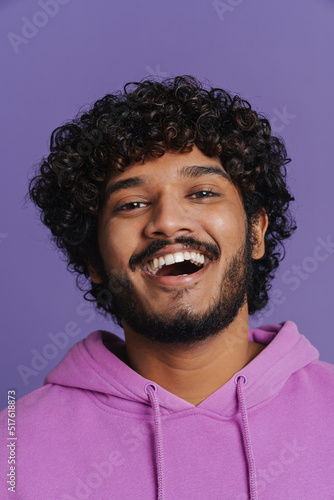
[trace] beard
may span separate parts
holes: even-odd
[[[170,310],[162,313],[152,313],[149,306],[138,293],[125,273],[108,272],[102,259],[100,257],[99,272],[103,282],[102,286],[107,295],[112,315],[117,321],[120,326],[127,325],[136,333],[155,343],[184,347],[189,347],[213,337],[225,329],[233,322],[242,306],[246,303],[248,291],[252,288],[252,237],[247,230],[245,241],[228,263],[220,283],[217,295],[209,298],[209,305],[204,312],[194,312],[189,305],[178,305],[180,297],[188,291],[186,286],[181,290],[170,292],[175,294],[172,299],[174,303]],[[177,242],[182,242],[182,237]]]

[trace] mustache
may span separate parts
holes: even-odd
[[[146,249],[132,256],[129,261],[129,267],[133,272],[143,261],[148,259],[153,256],[156,252],[169,246],[175,244],[181,244],[185,246],[185,248],[192,248],[192,249],[205,254],[212,260],[217,260],[220,256],[220,251],[217,245],[211,243],[203,242],[198,241],[191,237],[180,237],[173,240],[156,240],[150,243]]]

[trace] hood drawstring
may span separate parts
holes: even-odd
[[[150,400],[151,406],[153,408],[154,420],[155,447],[156,451],[157,474],[158,494],[158,500],[165,500],[165,487],[164,464],[163,449],[162,432],[161,425],[160,410],[158,400],[156,395],[157,389],[156,384],[152,383],[146,384],[144,389]]]
[[[237,387],[238,400],[241,410],[242,432],[245,448],[247,460],[248,472],[249,484],[250,500],[258,500],[257,488],[256,471],[255,461],[252,448],[249,428],[247,411],[244,396],[244,390],[243,388],[247,383],[248,380],[245,374],[240,373],[235,376],[234,380]],[[240,382],[243,377],[244,382]]]
[[[247,461],[250,497],[250,500],[258,500],[257,488],[256,471],[255,461],[251,443],[247,411],[244,396],[244,391],[243,387],[247,384],[247,378],[244,374],[240,373],[235,376],[234,380],[237,387],[238,400],[241,410],[242,432],[243,439],[245,446]],[[164,466],[163,445],[161,423],[159,403],[156,394],[158,386],[152,382],[146,384],[144,389],[149,398],[151,406],[153,410],[154,418],[154,428],[157,472],[158,500],[165,500],[165,485]],[[241,381],[242,377],[245,381]]]

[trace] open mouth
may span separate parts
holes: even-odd
[[[205,259],[203,253],[191,252],[178,252],[173,254],[170,254],[153,259],[146,264],[146,267],[149,273],[156,276],[187,276],[195,273],[204,267]]]
[[[198,265],[190,263],[191,262],[187,262],[183,263],[177,263],[172,265],[166,266],[164,266],[155,273],[153,273],[157,276],[186,276],[190,274],[192,274],[196,272],[204,266],[202,265],[198,266]]]

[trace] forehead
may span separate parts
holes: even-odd
[[[112,194],[120,189],[144,185],[152,181],[167,182],[170,180],[177,180],[181,178],[196,178],[206,175],[214,175],[231,182],[230,177],[224,169],[218,157],[211,158],[205,155],[195,146],[190,153],[179,153],[167,152],[162,156],[158,158],[151,158],[142,163],[134,163],[130,165],[122,172],[113,172],[105,184],[105,196],[109,198]]]

